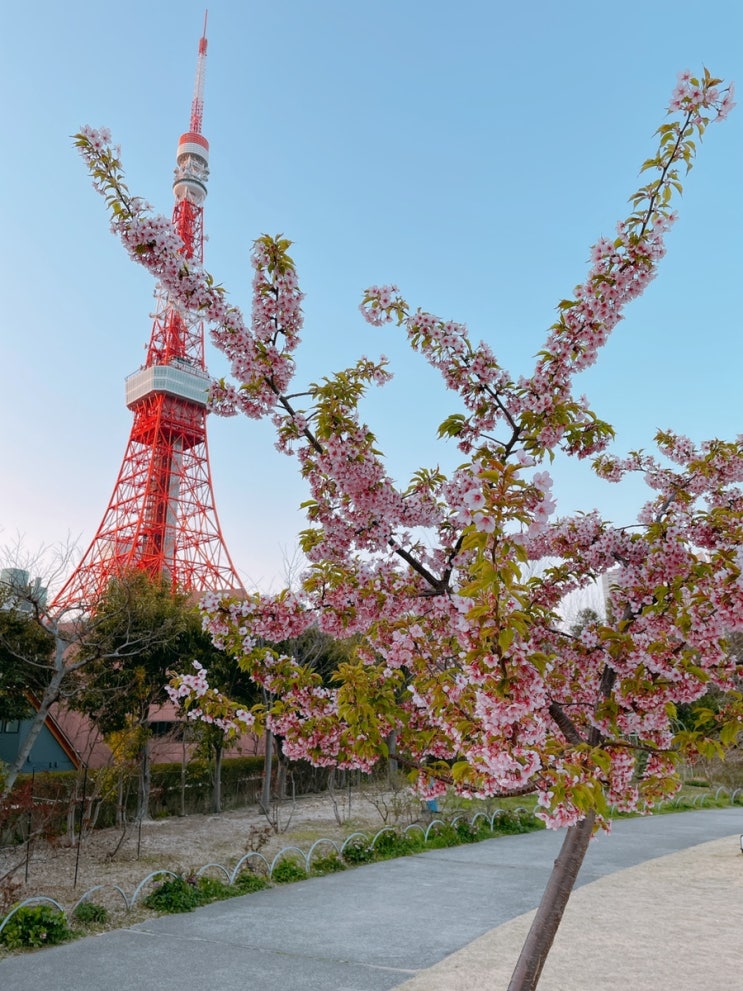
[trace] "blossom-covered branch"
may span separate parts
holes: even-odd
[[[671,204],[707,124],[728,114],[733,94],[706,72],[679,78],[655,154],[643,166],[653,178],[631,197],[631,212],[612,239],[600,238],[592,250],[590,271],[571,297],[564,299],[530,376],[515,377],[501,367],[488,343],[473,344],[465,326],[410,307],[395,287],[370,287],[361,305],[369,323],[402,325],[413,348],[438,370],[462,407],[444,419],[438,433],[456,441],[466,461],[452,473],[420,468],[405,487],[390,479],[375,437],[358,412],[363,395],[388,380],[387,361],[366,359],[290,395],[301,322],[301,297],[288,239],[263,237],[255,243],[252,326],[207,274],[183,259],[170,231],[126,191],[117,154],[95,131],[77,137],[98,187],[109,203],[114,228],[134,259],[148,268],[178,304],[212,322],[212,338],[229,358],[234,381],[215,384],[211,399],[218,410],[272,418],[280,451],[296,457],[308,490],[302,547],[310,563],[299,592],[234,600],[205,596],[202,609],[215,641],[233,654],[275,701],[243,716],[209,689],[205,672],[180,679],[173,690],[178,700],[229,729],[266,724],[282,737],[286,753],[322,763],[368,768],[393,745],[428,795],[453,783],[462,794],[493,795],[535,789],[546,821],[553,827],[606,817],[609,806],[645,810],[676,786],[673,771],[679,753],[698,753],[732,739],[741,725],[735,666],[725,644],[743,614],[741,568],[743,448],[740,441],[696,446],[669,432],[659,435],[660,459],[637,453],[621,459],[604,453],[614,431],[572,392],[576,375],[593,363],[630,303],[655,276],[674,217]],[[618,481],[629,471],[643,472],[654,492],[635,528],[616,527],[593,512],[555,519],[556,502],[545,462],[558,447],[574,457],[594,457],[599,476]],[[355,637],[355,656],[339,667],[332,685],[270,646],[297,636],[313,623],[335,636]],[[566,596],[603,578],[610,587],[608,615],[588,622],[578,635],[567,634],[559,611]],[[713,721],[680,732],[675,720],[677,706],[698,700],[712,685],[727,693],[727,705]]]

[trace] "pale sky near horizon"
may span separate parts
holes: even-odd
[[[571,0],[522,4],[491,2],[286,0],[276,5],[211,0],[203,132],[212,146],[206,213],[206,266],[246,310],[250,299],[249,244],[263,231],[290,236],[306,303],[296,387],[367,355],[389,354],[397,378],[365,407],[394,476],[405,481],[420,464],[457,464],[457,451],[436,441],[437,425],[457,407],[422,360],[410,355],[398,331],[367,327],[357,309],[365,285],[395,281],[411,304],[467,323],[474,339],[485,338],[514,375],[529,372],[559,303],[585,275],[590,246],[624,217],[680,69],[706,67],[743,88],[743,12],[730,0],[705,8],[687,1],[630,0],[621,6]],[[132,419],[124,403],[124,378],[140,365],[151,328],[152,284],[109,233],[104,204],[94,191],[69,137],[83,124],[108,126],[121,148],[130,188],[169,217],[176,139],[187,127],[204,3],[131,0],[124,6],[44,0],[6,7],[3,17],[4,154],[0,157],[2,292],[0,547],[22,543],[28,554],[72,539],[81,554],[97,530],[120,467]],[[655,430],[669,426],[698,439],[740,434],[741,317],[743,106],[709,129],[689,178],[658,278],[620,323],[598,366],[583,376],[582,390],[617,430],[616,452],[651,446]],[[269,425],[212,416],[209,421],[209,446],[220,521],[232,556],[248,587],[279,588],[303,521],[297,505],[307,496],[292,461],[275,452]],[[597,507],[615,522],[632,523],[644,494],[595,481],[587,470],[555,466],[558,513]],[[211,373],[224,374],[222,358],[209,348]]]

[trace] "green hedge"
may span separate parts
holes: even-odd
[[[21,809],[16,800],[22,793],[30,795],[31,775],[20,775],[4,817],[0,808],[0,843],[24,842],[30,829],[36,834],[42,824],[44,832],[60,835],[66,831],[71,806],[75,806],[75,823],[79,822],[83,772],[77,771],[37,772],[33,778],[33,809],[29,812],[27,801]],[[185,814],[207,813],[212,810],[214,764],[205,760],[195,759],[186,764],[183,786],[181,762],[152,765],[150,812],[154,818]],[[138,775],[136,770],[126,772],[123,778],[111,767],[89,770],[86,783],[87,803],[94,796],[93,807],[87,810],[94,815],[97,829],[116,825],[119,794],[123,796],[123,809],[130,822],[136,815],[137,805]],[[225,758],[222,764],[222,809],[226,811],[258,803],[261,797],[264,760],[262,756]],[[283,773],[276,759],[273,764],[273,788],[275,793],[280,772],[287,798],[320,793],[327,787],[329,771],[301,761],[288,763]],[[339,791],[360,786],[369,777],[358,772],[336,772],[334,786]],[[10,814],[12,804],[17,810]]]
[[[75,818],[78,822],[83,780],[83,771],[37,772],[33,778],[33,809],[30,815],[25,810],[19,815],[0,817],[0,841],[7,843],[24,841],[29,827],[35,832],[43,820],[50,832],[63,833],[66,829],[70,806],[76,804]],[[104,828],[116,824],[120,779],[125,813],[130,820],[136,815],[138,778],[136,771],[124,773],[123,781],[112,768],[91,769],[87,775],[86,796],[94,796],[95,827]],[[263,756],[225,759],[222,765],[222,806],[225,810],[255,803],[260,796],[264,763]],[[153,817],[176,815],[181,813],[182,767],[180,763],[152,765],[150,810]],[[203,760],[193,760],[185,766],[183,805],[186,814],[209,812],[212,807],[213,783],[213,765]],[[13,806],[14,796],[29,792],[31,775],[20,775],[8,806]]]
[[[253,804],[260,798],[264,761],[261,756],[225,759],[222,764],[221,785],[222,809],[227,810]],[[181,813],[182,767],[180,763],[153,765],[151,779],[151,795],[150,810],[153,817],[176,815]],[[186,765],[184,789],[185,810],[187,814],[211,811],[212,806],[214,766],[210,762],[203,760],[193,760]],[[136,810],[136,776],[127,807],[132,815]]]

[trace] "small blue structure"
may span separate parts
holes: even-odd
[[[77,769],[79,761],[73,748],[62,732],[51,719],[47,719],[35,742],[30,754],[20,771],[26,773],[48,771],[64,771]],[[32,724],[31,719],[21,720],[0,720],[0,761],[8,764],[12,763],[27,736]]]

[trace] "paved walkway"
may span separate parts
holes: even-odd
[[[562,836],[546,831],[402,858],[210,905],[187,915],[167,916],[125,929],[0,961],[0,988],[27,991],[64,988],[73,991],[204,991],[306,991],[403,991],[499,991],[505,989],[531,912],[538,902]],[[743,928],[743,859],[739,844],[743,812],[732,808],[618,821],[612,833],[593,842],[540,985],[540,991],[700,991],[742,991],[743,958],[738,949]]]

